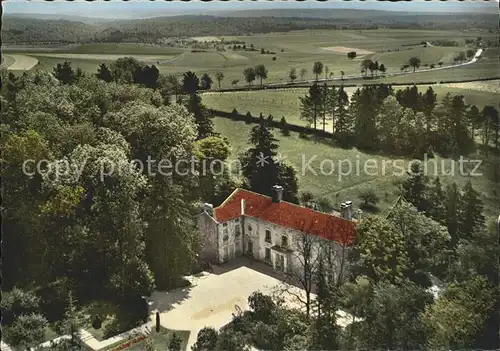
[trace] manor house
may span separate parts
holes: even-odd
[[[313,261],[325,248],[333,249],[344,257],[355,236],[355,218],[353,218],[352,202],[342,203],[340,212],[326,213],[317,211],[282,200],[283,189],[280,185],[273,186],[271,197],[238,188],[218,207],[214,208],[209,204],[205,204],[203,211],[196,217],[203,245],[202,260],[218,263],[226,262],[238,256],[245,255],[266,262],[279,272],[289,272],[295,267],[303,265],[303,256],[307,253]]]

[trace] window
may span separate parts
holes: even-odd
[[[265,248],[265,259],[269,261],[271,260],[271,252],[270,248]]]
[[[228,235],[224,235],[223,237],[223,241],[228,241]]]
[[[250,225],[248,225],[248,231],[252,231],[252,226]]]
[[[224,224],[223,222],[223,227],[228,227],[226,226],[228,225],[226,221]]]
[[[283,237],[282,235],[282,239],[281,246],[284,247],[288,247],[288,237],[284,235]]]
[[[236,218],[235,221],[237,223],[239,223],[239,218]]]
[[[271,232],[270,230],[266,230],[265,233],[265,242],[270,243],[271,243]]]
[[[241,232],[241,228],[240,225],[236,225],[235,230],[235,235],[236,237],[240,236]]]

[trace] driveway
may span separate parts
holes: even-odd
[[[207,325],[218,329],[232,321],[232,315],[240,310],[243,311],[248,309],[247,297],[257,290],[267,294],[278,294],[284,288],[279,277],[274,274],[269,267],[262,263],[242,258],[214,268],[214,273],[204,272],[196,276],[186,277],[191,281],[192,286],[168,292],[155,292],[150,298],[153,303],[151,307],[153,315],[156,311],[160,312],[160,322],[163,327],[174,330],[191,330],[187,350],[191,350],[191,346],[196,342],[198,331]],[[291,307],[301,307],[295,296],[288,294],[287,304]],[[302,290],[295,287],[288,287],[296,294],[303,294]]]

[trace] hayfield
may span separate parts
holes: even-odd
[[[354,149],[345,149],[335,146],[331,140],[317,140],[300,138],[297,133],[292,132],[290,136],[283,136],[278,130],[274,130],[274,134],[279,140],[279,153],[295,168],[299,182],[299,188],[301,192],[308,191],[312,192],[316,198],[325,198],[331,201],[338,208],[341,201],[352,200],[356,206],[360,205],[359,195],[365,190],[370,189],[375,191],[380,199],[379,208],[383,210],[389,207],[397,197],[399,193],[396,183],[404,178],[404,173],[408,168],[411,160],[406,158],[396,158],[389,155],[370,154]],[[248,147],[248,135],[252,126],[242,122],[221,118],[214,118],[216,131],[227,137],[231,144],[231,159],[237,158],[238,154]],[[480,177],[471,177],[474,188],[481,194],[487,216],[492,216],[498,213],[500,201],[500,186],[489,178],[490,167],[485,161],[479,170],[484,175]],[[444,184],[455,182],[462,188],[468,178],[460,173],[458,163],[448,159],[437,157],[428,161],[428,175],[433,176],[437,173]],[[465,162],[465,170],[472,170],[475,164]],[[483,155],[469,155],[467,159],[483,159]]]

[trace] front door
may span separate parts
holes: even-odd
[[[223,260],[225,262],[227,262],[229,259],[229,251],[228,246],[225,246],[223,250],[224,251]]]

